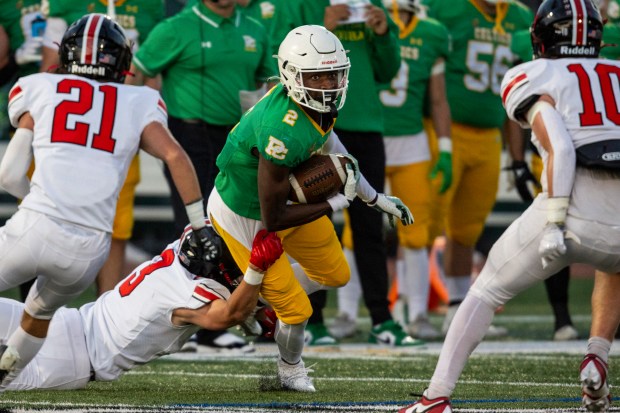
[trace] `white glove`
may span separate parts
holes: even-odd
[[[538,251],[541,257],[543,269],[544,269],[554,260],[565,254],[567,249],[564,240],[564,229],[554,223],[548,223],[544,229],[542,238],[540,241]]]
[[[391,228],[395,226],[394,217],[399,219],[404,226],[414,223],[414,219],[409,209],[399,198],[392,196],[386,196],[385,194],[379,193],[375,200],[371,201],[367,205],[381,212],[387,213]]]
[[[335,212],[349,207],[350,203],[346,196],[340,193],[337,193],[337,194],[330,198],[326,200],[330,205],[333,211]]]
[[[336,154],[338,157],[347,158],[350,162],[346,164],[346,172],[347,176],[346,181],[344,185],[344,194],[350,203],[356,198],[357,194],[357,186],[360,179],[360,173],[358,163],[356,159],[352,155],[348,154]]]

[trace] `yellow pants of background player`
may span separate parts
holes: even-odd
[[[131,239],[134,222],[134,204],[136,187],[140,181],[140,168],[139,155],[136,155],[133,159],[128,170],[127,176],[118,198],[113,226],[112,239],[126,240]]]
[[[452,184],[446,195],[448,208],[445,221],[446,229],[446,236],[464,246],[474,246],[483,231],[486,219],[494,206],[497,194],[500,169],[500,161],[502,145],[500,130],[495,128],[486,129],[476,128],[454,122],[451,127],[453,151],[452,155],[453,167]]]
[[[431,184],[428,178],[431,161],[426,161],[412,164],[386,167],[386,179],[389,183],[391,195],[399,197],[410,210],[415,220],[413,225],[404,226],[399,221],[397,225],[399,244],[404,247],[417,249],[426,247],[429,242],[429,229],[431,213]],[[353,249],[352,233],[350,228],[348,213],[344,210],[344,225],[341,239],[344,248]]]
[[[260,294],[274,309],[279,319],[288,324],[299,324],[308,319],[312,313],[312,308],[306,293],[297,280],[287,254],[300,264],[309,278],[327,287],[339,287],[345,285],[348,281],[351,274],[332,224],[328,218],[324,216],[310,223],[278,232],[285,252],[267,271],[263,280]],[[249,263],[250,252],[245,246],[226,231],[211,217],[218,233],[224,240],[239,268],[245,271]]]

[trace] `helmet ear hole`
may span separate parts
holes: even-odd
[[[130,67],[132,56],[131,46],[121,26],[104,14],[91,13],[84,16],[72,24],[64,34],[59,48],[60,62],[61,67],[64,72],[103,81],[122,83]]]

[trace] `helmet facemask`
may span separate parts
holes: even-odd
[[[296,66],[289,62],[283,62],[284,67],[281,71],[281,78],[287,78],[287,82],[283,82],[287,88],[289,96],[295,101],[301,105],[309,108],[321,113],[333,112],[341,109],[345,103],[348,86],[348,79],[349,67],[334,70],[316,69],[304,69]],[[330,89],[323,89],[308,87],[304,81],[304,74],[321,73],[325,72],[336,72],[337,78],[337,84],[336,88]]]
[[[331,113],[335,116],[345,103],[348,84],[348,78],[350,62],[340,41],[337,37],[322,26],[308,25],[291,30],[281,44],[277,55],[280,78],[288,93],[289,97],[299,104],[321,113]],[[325,78],[314,85],[309,78],[312,74],[319,74],[323,77],[331,73],[336,78],[327,89],[319,84],[325,85]]]

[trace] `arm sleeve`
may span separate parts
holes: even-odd
[[[22,199],[29,193],[30,187],[30,183],[27,177],[27,173],[33,158],[32,151],[33,133],[30,129],[19,128],[10,141],[0,164],[0,185],[9,193],[18,199]]]

